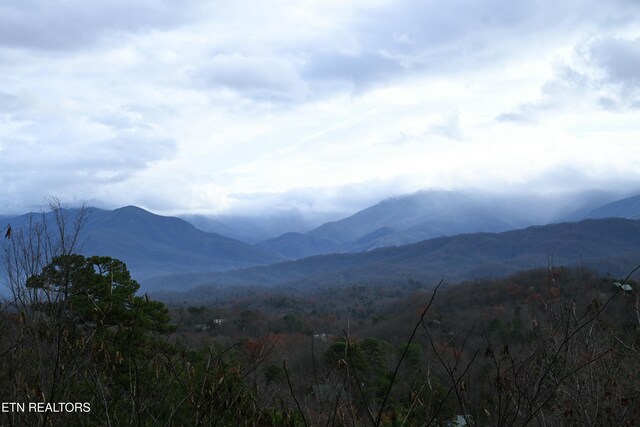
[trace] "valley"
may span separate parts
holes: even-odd
[[[326,223],[305,233],[294,232],[254,244],[200,230],[183,219],[157,215],[132,205],[111,211],[92,208],[59,208],[46,213],[7,217],[15,233],[5,243],[5,260],[25,260],[54,243],[80,252],[59,256],[37,273],[11,270],[16,287],[3,300],[0,329],[4,336],[0,361],[16,375],[0,379],[7,389],[31,383],[29,372],[35,367],[51,371],[65,387],[57,393],[75,401],[85,394],[85,378],[100,376],[102,385],[88,396],[92,411],[125,420],[130,402],[143,408],[140,416],[185,422],[195,414],[214,425],[233,425],[251,420],[262,425],[373,425],[466,423],[484,425],[525,425],[542,417],[553,424],[580,423],[588,419],[631,425],[640,417],[634,397],[638,384],[626,374],[637,370],[637,293],[640,252],[640,227],[634,197],[583,209],[570,220],[530,226],[522,216],[508,216],[502,211],[482,210],[466,196],[425,193],[387,200],[339,221]],[[50,353],[79,375],[57,374]],[[102,407],[98,397],[108,389],[119,408]],[[365,250],[355,250],[352,242],[376,242]],[[593,405],[605,392],[614,397],[597,408]],[[141,384],[142,393],[126,394],[131,383]],[[589,384],[590,392],[576,392],[573,383]],[[46,330],[60,330],[60,341],[46,334]],[[583,400],[596,409],[580,413]],[[309,247],[321,254],[300,257]],[[74,423],[78,414],[66,414],[63,418]],[[24,414],[24,422],[40,418]],[[33,354],[32,341],[42,353]],[[25,268],[29,263],[5,264]],[[9,392],[22,397],[21,388]]]

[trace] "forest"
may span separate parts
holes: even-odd
[[[77,236],[84,220],[81,214],[71,221],[58,214],[54,227],[39,222],[13,235],[5,245],[4,258],[11,291],[0,307],[0,389],[2,393],[1,425],[45,425],[357,426],[490,425],[494,426],[555,425],[637,425],[640,421],[639,382],[636,376],[640,369],[640,296],[635,278],[639,267],[630,266],[627,277],[604,276],[589,269],[549,265],[509,276],[454,283],[428,283],[406,278],[392,283],[339,282],[304,290],[254,286],[213,289],[196,303],[192,299],[159,301],[139,291],[139,286],[122,261],[106,256],[79,256]]]

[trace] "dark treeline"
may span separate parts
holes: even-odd
[[[256,401],[265,407],[283,407],[304,413],[309,425],[436,425],[454,420],[474,425],[636,425],[639,386],[635,373],[640,366],[639,335],[640,321],[635,281],[602,277],[590,270],[555,267],[526,271],[505,278],[480,280],[440,287],[434,292],[432,285],[414,281],[384,286],[353,284],[330,286],[305,293],[253,288],[226,290],[205,304],[174,303],[169,306],[182,344],[191,349],[203,346],[233,346],[248,355],[257,348],[270,347],[261,367],[247,378],[256,392]],[[299,400],[300,410],[292,396]]]
[[[50,403],[54,409],[2,411],[2,425],[335,425],[472,425],[636,425],[640,422],[637,373],[640,369],[640,296],[632,279],[603,277],[591,271],[552,267],[527,271],[505,278],[472,281],[454,285],[424,283],[412,280],[387,285],[359,283],[332,284],[304,292],[282,289],[249,288],[223,289],[196,303],[176,299],[164,304],[138,292],[138,286],[123,263],[110,257],[84,257],[76,254],[78,229],[82,226],[82,215],[71,220],[59,214],[55,231],[37,224],[17,232],[5,246],[5,258],[12,294],[0,308],[0,388],[3,402]],[[67,407],[64,403],[87,404]]]

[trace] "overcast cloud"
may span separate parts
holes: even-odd
[[[425,188],[552,191],[582,188],[640,190],[640,2],[633,0],[502,1],[492,0],[423,1],[262,1],[77,0],[0,1],[0,212],[15,213],[39,207],[46,196],[112,208],[132,203],[160,213],[255,212],[261,210],[353,211],[384,197]]]

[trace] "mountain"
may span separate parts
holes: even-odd
[[[626,193],[618,193],[610,191],[598,190],[589,190],[578,193],[576,197],[567,197],[565,200],[569,202],[568,207],[561,215],[556,216],[551,222],[572,222],[579,221],[584,219],[593,218],[591,215],[593,211],[605,205],[616,201],[629,195]]]
[[[631,197],[626,198],[609,203],[591,211],[588,216],[592,218],[602,218],[613,217],[635,219],[640,219],[640,195],[636,195]]]
[[[395,282],[411,279],[437,281],[442,278],[449,282],[476,278],[502,276],[521,270],[546,266],[549,261],[556,266],[584,266],[617,276],[624,275],[640,262],[640,221],[613,218],[609,218],[531,227],[499,233],[476,233],[436,238],[398,247],[383,248],[361,253],[322,255],[260,267],[256,267],[222,273],[190,275],[187,281],[191,285],[275,285],[303,287],[340,283]],[[164,278],[154,278],[149,283],[150,287],[166,288],[168,283]],[[172,277],[173,283],[183,279]]]
[[[120,259],[126,263],[134,278],[141,281],[152,275],[201,271],[219,271],[283,261],[283,257],[215,233],[208,233],[197,229],[192,225],[181,219],[173,217],[159,216],[137,207],[129,206],[110,211],[89,207],[87,220],[81,232],[79,241],[83,243],[80,252],[86,255],[106,255]],[[30,219],[36,222],[41,221],[41,214],[27,214],[10,220],[15,233],[28,224]],[[60,211],[71,225],[79,210],[71,209]],[[46,213],[45,218],[48,228],[54,227],[55,222],[53,213]]]
[[[379,247],[409,243],[436,236],[473,231],[503,230],[509,227],[500,218],[492,217],[478,201],[463,193],[442,191],[425,191],[409,195],[387,199],[377,204],[338,221],[326,223],[306,233],[288,233],[279,237],[261,242],[257,247],[276,252],[294,259],[320,254],[336,252],[355,252],[373,249]]]
[[[338,250],[340,243],[333,239],[329,239],[321,236],[315,236],[309,233],[304,234],[302,233],[290,232],[282,235],[276,238],[267,240],[256,245],[259,248],[277,253],[292,259],[297,259],[320,254],[332,253]]]
[[[501,195],[451,191],[423,191],[412,194],[388,199],[341,220],[327,223],[305,233],[290,233],[258,243],[257,247],[282,254],[287,257],[297,259],[318,254],[359,252],[384,247],[413,243],[430,238],[475,232],[496,232],[553,222],[571,213],[579,219],[583,219],[582,211],[573,212],[578,205],[581,209],[592,209],[596,201],[608,200],[604,194]]]
[[[246,243],[253,244],[291,232],[306,232],[328,221],[340,218],[341,214],[334,212],[310,212],[304,213],[294,209],[286,211],[268,212],[252,215],[184,215],[180,217],[203,231],[213,232],[239,240]]]

